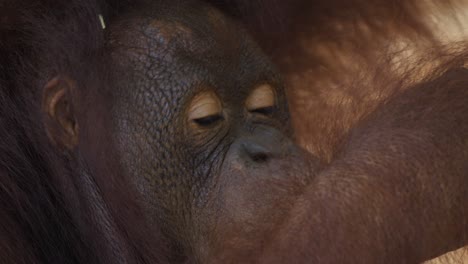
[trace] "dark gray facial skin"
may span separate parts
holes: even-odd
[[[174,261],[208,262],[211,255],[217,254],[225,248],[248,244],[249,236],[271,231],[285,212],[288,204],[285,197],[293,197],[305,183],[308,168],[305,164],[305,155],[292,143],[287,102],[280,77],[269,60],[239,26],[223,16],[216,10],[199,4],[165,7],[157,6],[138,9],[109,28],[109,46],[114,64],[113,68],[122,82],[114,83],[112,89],[112,118],[113,143],[116,147],[119,165],[141,195],[147,221],[163,228],[174,249]],[[218,98],[222,106],[221,115],[211,116],[197,123],[188,119],[189,106],[194,97],[208,90]],[[275,103],[273,108],[248,110],[245,105],[246,100],[255,88],[266,84],[274,89]],[[281,181],[288,182],[288,189],[282,189]],[[248,245],[256,251],[262,244]],[[293,180],[298,188],[291,188]]]

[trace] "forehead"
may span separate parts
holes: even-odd
[[[186,96],[197,91],[197,87],[209,87],[225,93],[240,93],[235,97],[241,99],[243,93],[247,93],[249,89],[261,82],[280,83],[274,68],[269,60],[249,37],[247,33],[234,22],[224,16],[216,9],[203,5],[189,5],[160,8],[151,8],[140,9],[128,15],[110,27],[109,47],[114,61],[124,69],[124,73],[129,76],[126,80],[130,81],[123,89],[132,91],[144,89],[146,94],[150,89],[155,94],[167,91],[177,91],[180,96]]]
[[[256,45],[250,40],[245,31],[230,19],[223,16],[218,10],[202,4],[186,4],[160,7],[154,6],[144,9],[137,10],[125,16],[111,27],[109,41],[111,50],[120,56],[126,56],[128,60],[137,57],[139,61],[145,57],[150,60],[159,58],[190,57],[196,58],[201,62],[206,58],[212,63],[218,59],[233,63],[238,62],[248,53],[252,53],[252,49],[257,49]]]

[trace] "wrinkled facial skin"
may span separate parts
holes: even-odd
[[[212,8],[198,5],[148,9],[131,14],[110,28],[109,41],[113,59],[121,80],[113,89],[113,107],[112,112],[114,141],[117,146],[119,161],[129,177],[141,194],[148,221],[163,227],[180,256],[192,256],[200,262],[209,262],[210,255],[217,254],[225,247],[251,246],[253,250],[262,245],[248,245],[248,237],[271,230],[285,210],[286,202],[277,200],[297,192],[305,182],[306,169],[304,155],[291,141],[290,136],[288,107],[281,81],[271,63],[240,28]],[[281,189],[282,181],[297,182],[298,188]]]

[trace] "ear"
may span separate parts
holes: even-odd
[[[47,83],[43,89],[42,98],[42,109],[44,117],[43,120],[49,138],[54,144],[71,150],[78,144],[79,136],[78,137],[79,127],[76,117],[74,101],[72,95],[76,85],[74,81],[68,78],[60,77],[55,77]]]

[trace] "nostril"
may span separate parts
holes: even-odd
[[[255,153],[250,155],[252,160],[255,162],[261,163],[266,162],[269,160],[269,156],[265,153]]]
[[[258,144],[250,144],[248,145],[244,144],[243,147],[249,158],[253,161],[259,163],[263,163],[269,161],[271,154],[265,147]]]

